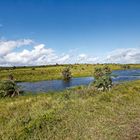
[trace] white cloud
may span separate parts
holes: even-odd
[[[45,48],[45,45],[43,44],[39,44],[41,45],[34,46],[34,47],[31,51],[24,49],[23,51],[19,52],[12,52],[8,54],[3,57],[6,62],[10,64],[19,65],[37,65],[45,63],[46,63],[46,65],[49,60],[49,58],[51,58],[55,57],[55,54],[54,54],[52,49]]]
[[[27,42],[21,43],[18,44],[17,41],[14,41],[14,44],[14,45],[8,42],[13,42],[13,41],[9,41],[6,43],[6,42],[2,44],[7,44],[9,44],[5,46],[8,48],[4,49],[4,45],[1,47],[0,45],[1,55],[2,53],[0,60],[0,65],[32,65],[43,65],[50,64],[63,63],[67,63],[69,61],[70,57],[68,54],[64,54],[59,56],[56,55],[54,50],[50,48],[46,48],[44,44],[41,44],[34,46],[32,50],[24,49],[22,51],[18,52],[14,51],[14,48],[20,46],[24,46],[25,44],[29,45],[28,44]]]
[[[78,54],[77,61],[79,63],[98,63],[99,62],[99,58],[97,57],[92,57],[85,54],[80,54],[79,56]]]
[[[119,49],[115,50],[108,55],[107,56],[104,60],[104,62],[115,63],[140,63],[140,48],[128,48],[124,49]]]
[[[69,62],[71,58],[69,54],[67,54],[62,56],[56,61],[59,63],[69,63]]]
[[[1,57],[9,53],[16,48],[19,47],[27,45],[31,45],[29,44],[33,43],[33,41],[29,39],[21,39],[23,40],[19,40],[13,41],[14,40],[6,41],[0,41],[0,57]]]
[[[58,64],[69,63],[140,63],[140,48],[133,48],[121,49],[115,50],[104,57],[97,57],[89,56],[86,54],[82,54],[70,53],[70,52],[58,55],[56,53],[53,49],[49,48],[46,47],[45,44],[39,44],[34,46],[34,44],[32,40],[28,39],[23,39],[21,40],[16,40],[4,41],[0,41],[0,64],[1,66],[14,65],[42,65],[53,64],[60,63]],[[32,48],[28,49],[24,49],[26,48],[24,47],[30,45],[31,45]],[[16,51],[15,49],[19,47],[21,47],[20,51]],[[22,48],[23,46],[23,50]]]

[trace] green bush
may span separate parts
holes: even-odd
[[[63,69],[62,74],[64,80],[70,80],[72,76],[71,77],[71,72],[69,67],[67,67]]]
[[[6,80],[8,81],[4,81],[0,82],[0,97],[8,97],[6,96],[10,97],[13,97],[20,94],[19,93],[18,87],[14,81],[12,80]]]
[[[112,86],[111,71],[109,67],[107,66],[102,67],[104,68],[95,68],[94,72],[94,76],[95,80],[94,83],[95,87],[99,90],[106,91],[104,90],[109,90]]]
[[[122,67],[120,68],[125,69],[130,69],[130,65],[125,64],[120,66]]]
[[[11,74],[8,75],[8,80],[12,80],[13,81],[14,80],[14,76]]]
[[[32,66],[32,70],[35,70],[34,66],[33,68]]]

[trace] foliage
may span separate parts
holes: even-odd
[[[16,66],[12,66],[14,67],[11,69],[15,70],[16,68]]]
[[[122,67],[120,68],[126,69],[130,69],[130,65],[125,64],[120,66]]]
[[[13,97],[17,95],[19,95],[19,91],[17,86],[15,82],[12,80],[8,80],[4,81],[1,81],[0,84],[0,97],[8,97],[6,96],[10,97]]]
[[[14,80],[14,76],[11,74],[8,75],[8,80]]]
[[[94,78],[95,78],[94,84],[96,88],[104,91],[107,90],[109,90],[112,86],[111,71],[109,67],[107,66],[102,67],[104,68],[95,68],[94,74]]]
[[[32,67],[32,70],[35,70],[35,67]]]
[[[63,78],[65,80],[70,80],[71,78],[71,72],[69,67],[65,67],[67,68],[64,68],[62,72]]]

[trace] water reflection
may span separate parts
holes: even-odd
[[[62,84],[64,88],[67,87],[71,87],[71,83],[72,85],[71,81],[73,80],[62,80]]]

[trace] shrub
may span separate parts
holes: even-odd
[[[70,80],[71,78],[71,72],[69,67],[67,67],[63,69],[62,74],[64,80]]]
[[[16,69],[16,66],[13,66],[13,70]]]
[[[130,67],[131,66],[127,65],[123,64],[125,65],[121,65],[121,68],[126,69],[130,69]]]
[[[32,70],[35,70],[34,66],[33,68],[32,66]]]
[[[109,90],[112,86],[111,71],[109,67],[107,66],[102,67],[104,68],[95,68],[94,72],[94,76],[95,80],[94,83],[95,87],[99,90],[106,91],[104,90]]]
[[[8,80],[14,80],[14,76],[11,74],[8,75]]]
[[[82,68],[82,70],[85,70],[85,68]]]
[[[8,81],[4,81],[0,82],[0,97],[8,97],[6,96],[10,97],[13,97],[20,94],[19,93],[18,87],[14,81],[12,80],[6,80]]]

